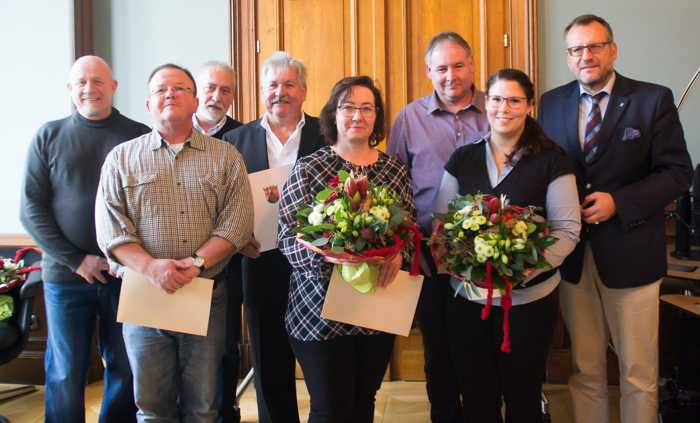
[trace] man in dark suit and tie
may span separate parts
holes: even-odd
[[[562,266],[561,308],[572,342],[573,375],[569,381],[576,423],[609,423],[606,370],[607,338],[611,338],[620,363],[621,419],[623,423],[651,423],[657,421],[658,333],[658,298],[661,279],[666,274],[666,249],[664,227],[664,207],[689,187],[692,171],[682,129],[670,89],[658,85],[629,79],[614,71],[617,49],[610,24],[598,16],[584,15],[574,19],[565,29],[567,65],[577,80],[545,93],[541,99],[539,118],[547,134],[567,151],[575,163],[582,217],[585,223],[581,233],[581,242]]]
[[[252,346],[259,421],[263,423],[299,423],[295,384],[295,359],[289,343],[284,321],[291,271],[291,267],[285,257],[276,249],[260,254],[258,243],[254,240],[242,250],[241,275],[243,286],[246,315]],[[232,143],[242,153],[249,173],[295,163],[298,158],[311,153],[324,145],[317,118],[304,114],[301,109],[306,96],[306,70],[303,63],[284,52],[276,52],[263,63],[261,91],[266,111],[263,117],[225,134],[223,139]],[[277,221],[268,223],[277,226]]]

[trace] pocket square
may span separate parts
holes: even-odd
[[[624,129],[624,130],[622,138],[622,141],[629,141],[637,139],[641,137],[641,133],[638,129],[630,127],[628,127]]]

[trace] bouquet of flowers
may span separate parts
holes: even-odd
[[[0,258],[0,293],[6,293],[15,287],[20,285],[24,282],[31,271],[40,269],[40,266],[25,266],[23,256],[30,251],[38,251],[34,248],[30,247],[26,247],[18,250],[15,255],[14,259],[8,258]],[[0,295],[0,321],[5,320],[11,317],[14,311],[12,297],[8,295]]]
[[[469,283],[487,290],[487,297],[481,318],[487,319],[493,298],[493,291],[496,287],[503,295],[500,301],[504,311],[504,336],[501,351],[510,352],[508,329],[509,311],[512,305],[511,292],[512,288],[520,284],[537,269],[547,269],[551,267],[543,255],[545,249],[556,242],[556,238],[550,235],[550,230],[545,219],[537,213],[539,209],[533,206],[522,207],[510,204],[506,196],[495,197],[491,195],[478,194],[474,195],[459,196],[449,203],[447,213],[433,216],[438,221],[429,242],[438,270],[442,273],[447,273],[464,282],[464,288],[469,290]]]
[[[396,194],[385,186],[371,185],[366,175],[357,176],[342,169],[337,176],[328,181],[328,186],[316,194],[313,204],[302,205],[297,213],[298,224],[294,229],[297,234],[297,240],[307,248],[325,256],[327,260],[340,266],[340,273],[344,280],[360,292],[365,293],[372,292],[379,273],[378,269],[379,265],[400,253],[408,241],[412,241],[415,245],[414,258],[411,269],[412,276],[418,274],[419,243],[422,235],[407,211],[400,208]]]

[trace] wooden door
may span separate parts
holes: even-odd
[[[459,32],[471,44],[475,63],[475,85],[482,90],[489,75],[504,67],[515,67],[523,70],[536,80],[536,0],[231,0],[232,62],[239,71],[238,91],[233,114],[245,123],[260,116],[264,110],[259,97],[260,68],[265,59],[277,50],[283,50],[302,60],[308,68],[308,91],[304,110],[311,115],[317,115],[328,97],[333,84],[345,76],[366,74],[374,78],[383,93],[387,108],[386,119],[389,128],[398,112],[408,103],[432,92],[432,85],[426,75],[424,52],[431,37],[444,30]],[[398,338],[391,367],[392,379],[423,380],[423,352],[420,332],[416,327],[409,338]]]
[[[276,50],[284,50],[303,61],[308,69],[308,94],[304,109],[308,114],[317,115],[327,99],[333,84],[344,76],[365,74],[374,78],[384,94],[387,105],[387,125],[405,104],[431,92],[432,87],[425,73],[424,52],[430,38],[439,32],[449,30],[459,32],[472,46],[475,62],[475,84],[482,89],[489,74],[503,67],[517,67],[536,78],[535,0],[232,0],[232,61],[239,70],[239,91],[233,113],[244,122],[258,118],[264,110],[259,97],[259,73],[262,62]]]

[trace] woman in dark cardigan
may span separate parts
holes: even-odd
[[[531,275],[523,285],[513,290],[510,317],[511,353],[501,352],[503,314],[499,298],[495,298],[490,317],[482,321],[480,315],[485,299],[462,288],[460,280],[452,279],[453,292],[447,306],[449,345],[456,365],[465,414],[465,422],[491,423],[501,422],[501,401],[506,405],[506,422],[534,423],[542,421],[540,402],[545,365],[553,330],[558,314],[558,287],[560,276],[557,268],[579,240],[580,216],[577,191],[572,165],[559,147],[546,137],[536,121],[528,115],[534,104],[534,88],[527,75],[515,69],[504,69],[492,76],[487,83],[486,113],[492,132],[479,141],[456,150],[446,165],[436,205],[438,212],[445,212],[449,201],[459,194],[477,193],[506,194],[513,205],[533,205],[542,207],[550,223],[553,236],[559,240],[545,251],[545,256],[554,269]]]

